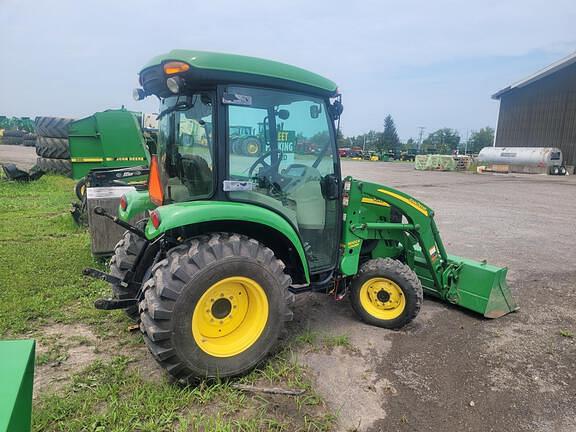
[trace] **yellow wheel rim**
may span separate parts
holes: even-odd
[[[253,143],[249,143],[247,146],[247,150],[249,154],[254,154],[258,152],[258,150],[259,146],[257,144]]]
[[[400,316],[405,309],[406,305],[405,295],[399,285],[389,279],[380,277],[370,279],[363,284],[360,289],[360,303],[366,312],[375,318],[382,320],[391,320]]]
[[[259,284],[250,278],[237,276],[224,279],[216,283],[206,290],[195,306],[192,318],[192,332],[195,342],[205,353],[217,357],[230,357],[240,354],[249,348],[259,339],[267,323],[269,311],[268,299],[264,290]]]

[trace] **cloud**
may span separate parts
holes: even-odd
[[[446,126],[464,129],[494,124],[497,106],[488,96],[498,88],[572,51],[575,45],[576,6],[573,1],[419,1],[386,2],[378,1],[341,1],[241,2],[225,0],[153,2],[128,0],[76,1],[3,0],[0,4],[0,45],[2,56],[0,72],[0,113],[19,115],[47,114],[80,116],[123,104],[135,109],[154,109],[152,104],[135,104],[130,98],[132,88],[137,84],[137,71],[150,57],[174,48],[185,48],[231,52],[265,57],[297,65],[320,73],[336,81],[344,93],[346,109],[343,121],[344,133],[358,133],[371,128],[381,128],[382,119],[388,111],[396,118],[402,136],[414,135],[421,124],[431,129]],[[478,69],[471,70],[465,65],[476,65]]]

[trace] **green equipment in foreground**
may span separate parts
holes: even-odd
[[[148,165],[149,157],[147,151],[146,140],[152,139],[142,126],[142,114],[123,109],[112,109],[96,113],[88,117],[72,122],[69,127],[69,144],[72,167],[72,177],[77,180],[84,178],[91,170],[106,168],[112,169]]]
[[[123,309],[139,322],[148,348],[159,364],[177,379],[236,376],[245,373],[261,362],[276,344],[286,322],[292,318],[292,295],[308,291],[325,292],[339,300],[348,295],[355,311],[367,323],[395,330],[414,320],[420,309],[424,292],[494,319],[517,309],[506,284],[506,269],[446,254],[434,220],[434,212],[423,203],[396,189],[351,178],[342,179],[335,136],[343,105],[334,83],[320,76],[295,67],[261,59],[196,51],[173,51],[153,59],[140,73],[139,99],[152,94],[161,99],[160,131],[156,155],[151,156],[148,190],[129,193],[122,198],[117,222],[127,229],[111,261],[111,275],[87,268],[85,274],[110,281],[115,296],[95,302],[99,309]],[[252,155],[235,153],[233,142],[238,127],[261,130],[262,151]],[[284,146],[283,130],[307,145]],[[132,226],[126,222],[147,209],[150,217]],[[303,153],[303,148],[316,148],[316,153]]]
[[[35,340],[5,340],[0,342],[0,397],[0,432],[18,432],[31,431],[31,422],[35,353]]]

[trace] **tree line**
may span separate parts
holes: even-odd
[[[382,131],[371,130],[366,133],[355,136],[345,137],[339,132],[338,141],[338,147],[359,147],[368,151],[376,151],[382,153],[392,152],[397,153],[404,150],[417,150],[423,154],[452,154],[457,150],[461,153],[478,153],[483,147],[492,146],[494,139],[494,129],[488,126],[471,132],[467,140],[463,140],[458,131],[450,128],[441,128],[430,133],[421,141],[410,138],[403,143],[400,139],[393,118],[389,113],[384,119]]]

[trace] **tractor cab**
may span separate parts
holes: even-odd
[[[300,237],[311,274],[331,271],[337,264],[341,214],[340,195],[340,169],[335,138],[335,122],[340,114],[341,107],[335,84],[315,74],[293,67],[261,59],[256,67],[239,56],[187,51],[174,51],[164,57],[157,59],[141,72],[141,95],[155,94],[161,99],[156,171],[161,188],[159,195],[150,197],[159,205],[198,201],[225,201],[246,203],[265,208],[283,217]],[[231,64],[237,69],[233,72],[225,71]]]

